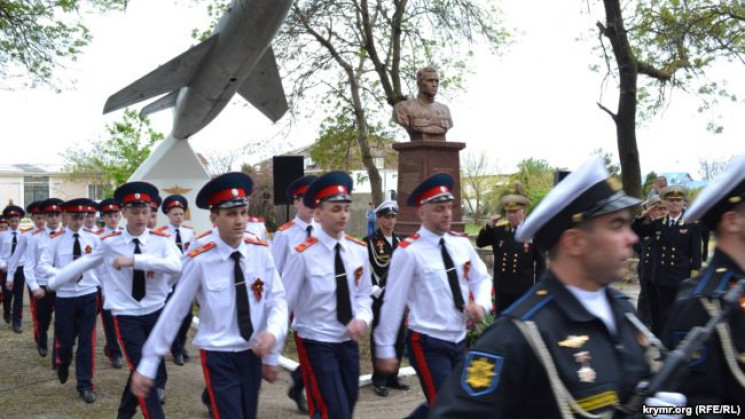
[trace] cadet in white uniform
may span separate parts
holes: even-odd
[[[303,198],[305,206],[314,208],[321,227],[316,235],[298,245],[291,251],[282,273],[289,307],[294,316],[292,323],[306,387],[306,393],[311,418],[317,415],[330,418],[351,418],[358,397],[359,363],[358,340],[363,337],[372,320],[370,275],[365,242],[344,234],[344,229],[349,218],[350,196],[352,185],[352,178],[344,172],[331,172],[320,177],[310,185]]]
[[[150,217],[151,203],[158,199],[157,189],[147,182],[130,182],[119,187],[115,192],[115,199],[122,203],[124,217],[127,221],[126,229],[101,238],[101,245],[91,254],[83,257],[63,268],[49,282],[51,289],[72,280],[85,271],[102,264],[107,271],[107,279],[103,282],[104,308],[111,310],[121,345],[131,370],[139,363],[142,347],[160,315],[169,291],[168,276],[180,274],[181,268],[180,252],[166,234],[146,229]],[[161,363],[156,384],[159,392],[152,392],[148,397],[135,398],[129,388],[129,380],[123,392],[119,408],[119,417],[133,417],[139,404],[145,418],[164,418],[161,401],[165,396],[165,365]]]
[[[22,267],[26,258],[21,250],[25,248],[26,233],[32,229],[19,229],[20,220],[26,215],[22,207],[11,205],[3,209],[3,215],[10,226],[7,230],[0,232],[0,279],[5,286],[9,282],[15,284],[15,287],[2,286],[3,300],[3,318],[6,323],[11,323],[15,333],[22,333],[23,299],[25,278],[23,269],[16,269],[12,279],[7,278],[9,261],[19,250],[19,258],[16,265]]]
[[[197,197],[197,207],[211,210],[211,218],[218,230],[210,242],[189,252],[178,286],[143,350],[143,357],[133,377],[132,388],[134,393],[140,397],[152,387],[158,364],[169,349],[184,315],[189,310],[195,295],[200,305],[200,327],[193,343],[200,348],[204,374],[214,416],[228,418],[255,418],[262,376],[270,382],[276,380],[278,359],[286,336],[288,316],[283,286],[266,242],[243,237],[247,213],[247,198],[252,188],[251,178],[242,173],[229,173],[213,179],[201,189]]]
[[[99,309],[105,334],[106,342],[104,349],[104,353],[110,361],[111,366],[118,369],[122,367],[122,355],[117,340],[113,317],[110,310],[103,308],[103,295],[100,287],[99,290]],[[105,225],[95,233],[100,237],[104,237],[122,229],[118,224],[121,218],[121,206],[114,198],[109,198],[101,201],[98,205],[98,210]],[[102,284],[107,278],[106,269],[99,268],[99,280]]]
[[[491,308],[491,279],[483,262],[477,254],[466,235],[450,231],[454,196],[450,193],[455,180],[447,173],[438,173],[422,181],[410,194],[406,205],[417,207],[423,225],[417,232],[401,242],[393,254],[389,268],[385,301],[381,309],[380,322],[375,330],[377,369],[383,372],[393,372],[398,365],[394,346],[405,306],[409,309],[406,339],[410,361],[418,376],[427,401],[414,410],[410,418],[426,418],[439,389],[454,369],[463,359],[465,348],[466,324],[479,322]],[[473,294],[473,300],[469,301],[469,294]]]

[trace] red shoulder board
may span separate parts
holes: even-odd
[[[62,229],[58,231],[51,234],[50,233],[50,238],[55,238],[63,234],[64,234],[65,230],[63,229]]]
[[[33,228],[34,227],[30,227],[23,229],[22,227],[21,231],[22,233],[26,233],[32,230]]]
[[[414,240],[418,239],[421,236],[417,233],[414,233],[407,237],[399,243],[399,247],[403,247],[404,248],[411,244]]]
[[[117,236],[123,233],[120,231],[113,231],[111,233],[101,237],[102,240],[105,239],[112,237]]]
[[[295,224],[294,220],[292,220],[288,222],[277,228],[277,231],[283,231],[289,228]]]
[[[99,235],[103,233],[106,230],[103,228],[100,229],[94,232],[95,235]]]
[[[163,230],[167,228],[167,226],[162,226],[151,230],[152,231],[158,231],[162,232]]]
[[[200,239],[212,233],[212,230],[208,230],[202,233],[193,238],[196,240]]]
[[[245,237],[244,240],[245,243],[265,246],[269,246],[268,242],[261,240],[257,238],[247,237]]]
[[[43,228],[39,229],[38,229],[33,232],[32,231],[32,235],[36,235],[41,233],[45,231],[45,229]]]
[[[454,236],[459,237],[463,237],[467,238],[468,237],[467,233],[463,232],[464,233],[453,231],[448,231],[448,233]]]
[[[198,255],[206,252],[216,247],[217,246],[215,242],[210,242],[198,248],[193,250],[188,253],[188,257],[192,258]]]
[[[303,252],[304,251],[311,246],[319,241],[316,237],[310,237],[303,242],[295,246],[295,250],[299,252]]]
[[[356,243],[363,246],[367,247],[367,243],[351,235],[347,234],[345,236],[346,239]]]
[[[150,234],[152,234],[164,237],[170,237],[170,234],[166,233],[162,231],[156,230],[150,230]]]

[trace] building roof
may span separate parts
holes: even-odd
[[[9,174],[22,176],[25,175],[39,175],[62,174],[67,173],[63,170],[63,166],[58,164],[30,164],[22,163],[20,164],[0,164],[0,174]]]

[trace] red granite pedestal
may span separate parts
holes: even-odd
[[[452,230],[463,232],[465,228],[465,224],[462,219],[459,151],[465,148],[465,143],[453,142],[420,140],[393,144],[393,148],[399,152],[398,165],[398,194],[399,214],[396,226],[396,233],[408,235],[418,230],[420,223],[416,208],[407,206],[406,201],[413,189],[423,180],[433,174],[440,172],[445,172],[451,174],[455,180],[453,191],[455,198],[453,202],[453,217]]]

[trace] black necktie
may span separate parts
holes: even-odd
[[[455,306],[457,310],[462,312],[464,309],[464,301],[454,264],[445,246],[444,238],[440,238],[440,242],[441,252],[448,279],[449,285],[452,293]]]
[[[16,234],[17,234],[14,230],[13,233],[12,243],[11,250],[11,255],[13,255],[16,249],[17,243],[17,238]]]
[[[133,271],[133,280],[132,295],[135,300],[140,301],[144,298],[146,293],[145,280],[145,273],[143,270],[135,269]],[[141,254],[140,243],[138,238],[134,238],[133,241],[135,244],[134,254]]]
[[[346,325],[352,320],[352,311],[349,290],[345,268],[340,253],[341,246],[338,242],[335,247],[335,268],[336,290],[337,316],[337,320],[344,325]]]
[[[179,228],[176,228],[175,230],[176,234],[175,243],[176,241],[176,246],[177,246],[181,253],[183,253],[183,248],[182,241],[180,233]]]
[[[73,248],[73,260],[76,260],[81,257],[82,254],[81,247],[79,240],[79,236],[78,232],[73,234],[74,239]],[[81,281],[83,276],[81,274],[77,280],[77,282]]]
[[[234,271],[234,275],[236,290],[236,301],[238,324],[241,336],[244,340],[249,341],[253,331],[247,289],[243,272],[241,267],[240,260],[241,256],[240,252],[236,251],[230,255],[235,260]]]
[[[313,228],[312,225],[308,225],[306,229],[307,235],[306,233],[306,238],[310,238],[311,237]]]

